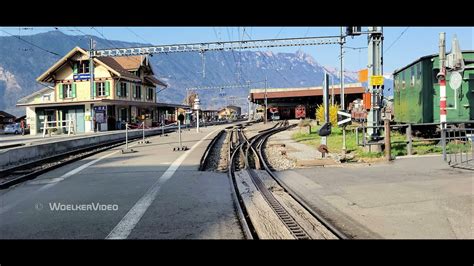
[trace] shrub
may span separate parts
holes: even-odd
[[[329,108],[329,115],[330,121],[333,127],[337,127],[337,113],[340,109],[340,106],[337,104],[332,105],[332,103]],[[318,105],[316,109],[316,116],[317,120],[321,122],[321,123],[325,123],[324,110],[324,105],[322,104],[320,105]]]

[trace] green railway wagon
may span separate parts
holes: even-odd
[[[394,79],[394,120],[398,123],[410,123],[414,124],[439,123],[440,89],[436,75],[439,73],[439,57],[437,54],[422,57],[408,65],[395,71],[393,75]],[[474,121],[474,51],[462,51],[465,64],[465,69],[461,74],[463,78],[461,87],[455,90],[449,86],[450,76],[449,71],[446,78],[447,114],[447,123],[454,123]]]

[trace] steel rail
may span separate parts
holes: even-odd
[[[256,147],[257,148],[257,152],[260,158],[261,164],[265,170],[284,190],[303,207],[312,215],[318,220],[330,231],[340,239],[348,239],[347,235],[341,231],[332,224],[325,218],[321,215],[315,211],[294,191],[285,184],[278,179],[273,172],[269,167],[264,157],[263,153],[262,148],[268,139],[271,135],[278,132],[270,132],[264,135],[259,142]],[[289,127],[293,127],[296,125],[288,126]]]

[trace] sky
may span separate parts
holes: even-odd
[[[149,43],[154,45],[163,44],[206,42],[237,40],[246,40],[253,39],[304,37],[327,36],[340,35],[340,27],[217,27],[86,27],[0,27],[11,34],[24,36],[54,30],[58,30],[70,35],[76,35],[89,34],[112,40]],[[383,27],[384,39],[384,73],[389,74],[395,70],[408,64],[423,56],[438,53],[438,41],[440,32],[446,32],[447,42],[447,51],[450,51],[452,38],[456,33],[462,50],[473,50],[474,34],[474,27]],[[317,62],[327,67],[340,67],[339,57],[340,49],[339,45],[320,45],[313,46],[274,48],[268,48],[274,52],[294,52],[301,50],[313,56]],[[367,35],[346,38],[346,46],[360,49],[346,49],[344,60],[345,70],[356,71],[367,67]],[[7,33],[0,32],[0,36],[7,36]]]

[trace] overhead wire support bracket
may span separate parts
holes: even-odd
[[[278,47],[301,46],[326,45],[329,44],[340,44],[340,36],[327,36],[323,37],[291,38],[256,40],[249,40],[221,42],[198,43],[188,44],[182,44],[162,45],[142,47],[119,48],[94,50],[93,52],[95,56],[122,56],[141,55],[161,53],[188,52],[199,52],[227,50],[233,50],[252,49]]]

